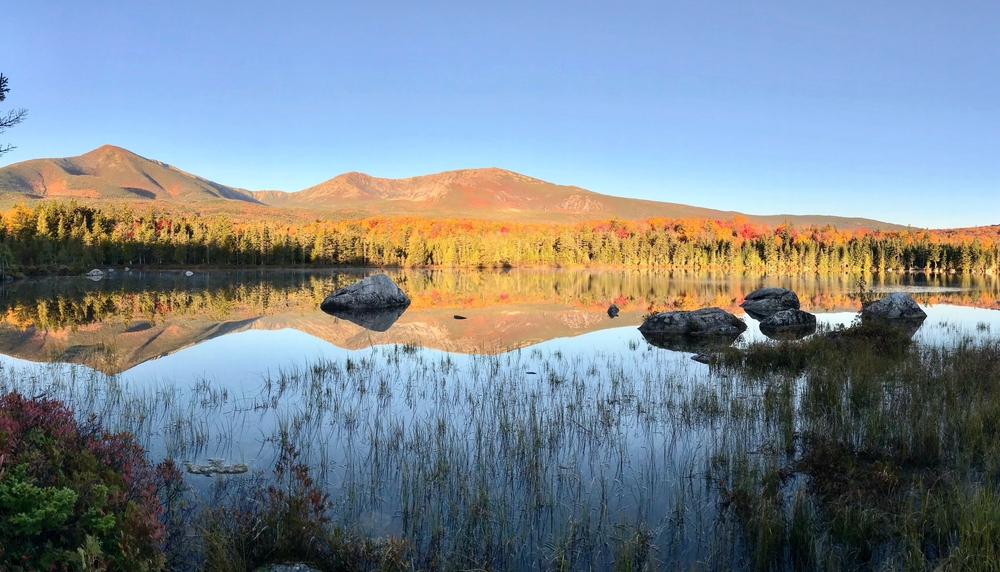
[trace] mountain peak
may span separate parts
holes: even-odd
[[[81,157],[96,157],[111,156],[134,157],[140,157],[140,156],[124,148],[110,144],[106,144],[81,155]]]
[[[0,193],[11,192],[34,198],[71,198],[133,200],[182,200],[188,202],[216,201],[229,199],[257,203],[248,191],[221,185],[182,171],[162,162],[148,159],[121,147],[107,144],[76,157],[57,159],[40,159],[19,163],[0,169]]]

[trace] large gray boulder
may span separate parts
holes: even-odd
[[[337,290],[326,297],[321,304],[321,309],[328,312],[340,310],[367,310],[387,308],[407,307],[410,303],[410,299],[386,274],[374,274],[344,288]]]
[[[763,334],[773,339],[799,339],[815,333],[817,325],[816,315],[796,309],[787,309],[775,313],[760,323],[760,329]]]
[[[794,291],[785,288],[775,287],[765,287],[756,290],[746,295],[741,306],[749,314],[756,319],[765,319],[775,313],[787,309],[800,309],[800,302]]]
[[[736,316],[719,308],[705,308],[692,311],[674,311],[657,313],[647,318],[638,329],[644,334],[698,336],[727,336],[738,335],[747,329],[746,324]]]
[[[876,320],[923,320],[928,316],[910,295],[904,292],[894,292],[870,304],[862,309],[861,315],[863,319]]]

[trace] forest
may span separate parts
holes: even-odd
[[[265,221],[223,214],[169,213],[152,208],[141,213],[126,205],[101,208],[74,203],[42,202],[29,207],[21,204],[0,213],[0,265],[5,273],[76,273],[103,266],[169,267],[199,265],[218,267],[363,266],[410,267],[603,267],[714,270],[776,274],[862,272],[905,272],[995,274],[1000,270],[1000,240],[993,229],[879,231],[781,225],[773,229],[738,217],[730,220],[649,218],[641,221],[606,220],[564,224],[512,223],[472,220],[417,218],[371,218],[359,220]]]

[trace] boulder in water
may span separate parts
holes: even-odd
[[[862,319],[889,320],[922,320],[927,317],[926,313],[921,309],[912,296],[904,292],[894,292],[874,302],[863,308],[861,313]]]
[[[351,285],[333,292],[324,299],[320,308],[328,312],[336,310],[353,310],[406,307],[410,304],[410,300],[402,290],[386,275],[381,273],[369,276]]]
[[[765,287],[756,290],[746,295],[741,306],[749,314],[756,319],[765,319],[773,314],[782,310],[800,308],[800,302],[794,291],[785,288],[775,287]]]
[[[639,328],[640,332],[647,334],[696,336],[694,337],[726,336],[738,335],[747,329],[746,324],[736,316],[717,307],[688,311],[682,311],[660,312],[648,317]]]

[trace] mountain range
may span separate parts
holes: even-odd
[[[777,225],[785,221],[798,225],[832,225],[842,228],[896,229],[903,226],[868,219],[815,215],[754,215],[697,207],[686,204],[635,199],[601,194],[574,186],[558,185],[499,168],[466,169],[399,179],[378,178],[359,172],[345,173],[301,191],[252,191],[220,184],[153,159],[148,159],[119,147],[106,145],[77,157],[29,160],[0,168],[0,200],[7,202],[74,198],[82,202],[158,203],[165,207],[271,207],[311,217],[356,218],[371,216],[413,216],[487,219],[514,222],[568,222],[611,218],[640,219],[656,216],[672,218],[695,217],[723,220],[742,215],[753,222]]]

